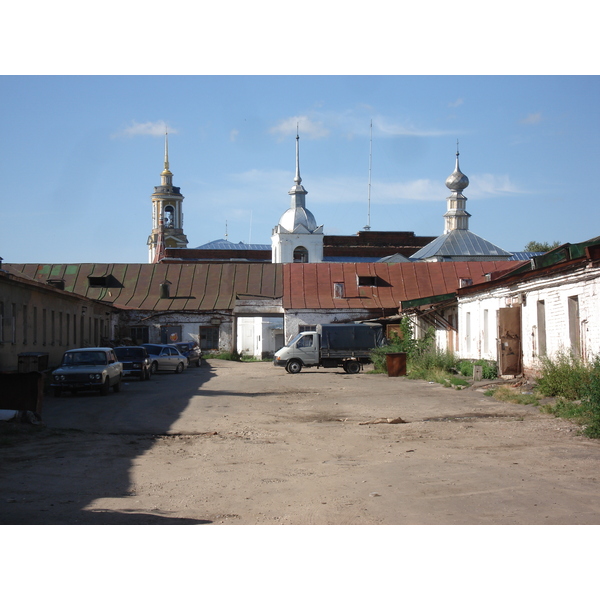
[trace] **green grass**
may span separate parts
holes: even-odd
[[[582,426],[584,435],[591,438],[600,438],[600,356],[597,356],[591,364],[586,364],[578,358],[566,353],[561,353],[553,359],[546,358],[542,360],[540,376],[537,383],[537,390],[546,396],[557,397],[556,402],[543,406],[542,410],[557,417],[568,419]]]

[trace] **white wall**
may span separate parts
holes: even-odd
[[[579,326],[580,342],[578,350],[586,361],[600,353],[600,267],[580,268],[575,272],[550,276],[486,291],[480,294],[459,297],[459,355],[464,358],[497,360],[497,312],[499,308],[521,305],[523,366],[525,371],[536,371],[540,354],[540,333],[538,325],[538,302],[543,300],[545,309],[546,355],[551,357],[562,351],[572,351],[569,320],[569,298],[577,295],[579,306]],[[486,352],[484,332],[484,313],[488,310],[488,346]],[[470,322],[470,336],[468,331]]]

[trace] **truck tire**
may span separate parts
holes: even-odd
[[[287,363],[286,368],[287,372],[291,374],[295,374],[300,373],[302,369],[302,365],[300,361],[295,359],[291,360]]]
[[[351,361],[346,361],[345,366],[344,364],[345,371],[349,374],[357,374],[361,371],[361,366],[359,362],[354,360],[349,360]]]

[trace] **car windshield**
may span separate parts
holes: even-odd
[[[105,352],[91,351],[81,351],[79,352],[68,352],[64,355],[62,364],[67,366],[90,365],[107,365],[107,358]]]
[[[291,340],[286,344],[286,347],[291,347],[301,338],[303,334],[301,333],[299,333]]]
[[[120,360],[127,359],[140,359],[144,358],[144,350],[141,348],[115,348],[115,353]]]

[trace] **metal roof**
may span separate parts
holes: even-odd
[[[282,265],[284,283],[283,309],[322,309],[326,310],[341,309],[398,309],[403,300],[435,296],[455,292],[460,286],[460,280],[465,279],[477,283],[484,281],[487,274],[507,267],[505,261],[461,261],[457,262],[373,263],[324,263],[306,264],[294,263]],[[343,283],[343,297],[334,297],[334,283]],[[362,281],[373,285],[359,285]]]
[[[473,257],[489,257],[490,261],[497,257],[511,257],[510,253],[467,230],[460,230],[456,229],[440,236],[417,252],[411,256],[411,260],[430,258],[435,256],[442,257],[460,257],[464,256]]]
[[[118,308],[158,311],[209,311],[234,309],[237,293],[267,298],[281,298],[283,294],[282,265],[261,263],[233,263],[217,264],[211,263],[189,264],[86,264],[17,264],[5,265],[6,269],[42,283],[52,280],[64,280],[64,289],[92,299],[107,302]],[[169,298],[160,298],[161,284],[169,282]]]
[[[263,251],[266,250],[271,251],[271,245],[261,244],[248,244],[241,242],[236,244],[224,239],[218,239],[198,247],[194,249],[201,249],[203,250],[208,249],[212,250],[216,249],[221,250],[259,250]]]

